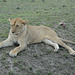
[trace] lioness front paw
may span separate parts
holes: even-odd
[[[75,56],[75,50],[74,52],[70,53],[71,55]]]
[[[17,53],[15,53],[12,51],[10,51],[9,54],[11,57],[17,56]]]
[[[58,52],[58,49],[53,50],[56,52]]]

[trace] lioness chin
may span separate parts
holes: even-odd
[[[26,20],[22,20],[21,18],[17,18],[15,19],[9,19],[11,26],[11,27],[8,38],[4,41],[0,43],[0,48],[7,46],[12,46],[15,44],[13,43],[18,43],[19,45],[19,46],[9,52],[9,55],[13,57],[16,56],[17,56],[17,55],[20,51],[25,50],[28,44],[36,43],[43,42],[47,44],[51,45],[55,48],[54,51],[57,52],[59,48],[59,45],[61,45],[61,46],[66,48],[70,53],[71,55],[75,55],[75,51],[65,44],[63,41],[75,44],[75,43],[67,40],[62,39],[58,37],[55,31],[48,27],[42,25],[38,26],[33,26],[27,25],[28,21]]]

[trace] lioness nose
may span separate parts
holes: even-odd
[[[14,33],[13,31],[12,33]]]

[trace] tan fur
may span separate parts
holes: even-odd
[[[68,46],[63,42],[61,40],[57,35],[55,31],[48,27],[42,25],[38,26],[33,26],[27,25],[28,20],[27,22],[27,20],[22,20],[21,18],[17,18],[15,19],[9,19],[11,26],[11,27],[8,38],[4,41],[0,43],[0,48],[3,47],[7,46],[11,46],[15,43],[18,43],[19,45],[19,46],[15,48],[16,49],[10,51],[9,55],[13,57],[17,55],[17,53],[23,50],[27,47],[27,44],[37,43],[42,42],[44,42],[50,45],[54,46],[56,52],[57,50],[58,52],[59,47],[58,44],[66,48],[70,53],[70,54],[75,55],[75,51]]]

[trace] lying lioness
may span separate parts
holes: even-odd
[[[51,45],[56,49],[53,51],[57,52],[59,48],[58,44],[64,47],[69,51],[71,55],[75,55],[75,51],[68,46],[63,42],[61,41],[64,41],[75,44],[75,43],[70,41],[59,38],[55,32],[55,31],[48,27],[42,25],[38,26],[33,26],[27,25],[28,21],[26,20],[22,20],[21,18],[18,18],[14,19],[9,19],[11,26],[11,27],[8,38],[4,41],[0,43],[0,48],[7,46],[11,46],[15,43],[18,43],[19,45],[19,46],[15,48],[16,49],[10,51],[9,55],[13,57],[18,55],[17,54],[17,53],[23,50],[25,50],[25,48],[26,48],[28,44],[36,43],[43,42],[47,44]]]

